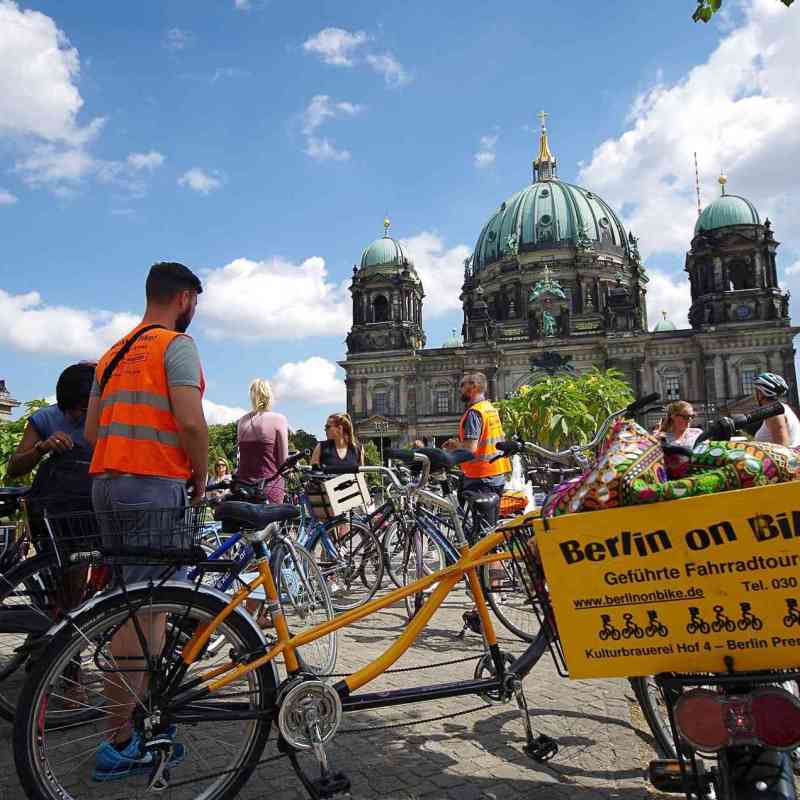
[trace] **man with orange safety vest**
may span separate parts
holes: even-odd
[[[204,380],[196,345],[185,333],[193,317],[202,285],[197,276],[181,263],[157,263],[150,270],[146,283],[146,309],[141,323],[106,352],[98,363],[88,409],[84,436],[95,447],[90,471],[94,476],[92,495],[95,512],[99,512],[102,534],[102,512],[141,512],[142,523],[132,534],[157,547],[146,539],[171,536],[169,530],[150,529],[148,520],[164,519],[170,515],[146,513],[187,506],[186,485],[192,485],[195,503],[204,496],[207,477],[208,430],[202,407]],[[97,750],[93,778],[98,781],[116,780],[152,767],[153,756],[143,750],[141,737],[131,724],[131,710],[144,693],[144,671],[131,671],[123,679],[111,681],[107,690],[114,703],[106,721],[108,737]],[[111,651],[118,662],[142,657],[142,646],[136,626],[130,621],[118,630],[111,642]],[[165,640],[166,614],[154,612],[141,632],[151,655],[160,653]],[[124,568],[126,583],[160,577],[164,567],[128,566]],[[185,755],[184,745],[174,744],[170,764],[177,764]]]
[[[495,444],[505,439],[499,415],[495,407],[486,397],[487,380],[485,374],[478,372],[464,374],[459,386],[461,399],[467,406],[459,425],[459,436],[444,443],[445,449],[465,449],[475,454],[475,459],[461,464],[464,477],[462,490],[473,495],[495,495],[499,498],[503,493],[506,482],[506,475],[511,472],[511,464],[507,457],[496,458],[499,454]],[[488,524],[493,525],[497,518],[497,502],[480,509],[481,515]]]

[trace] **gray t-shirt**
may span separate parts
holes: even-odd
[[[202,372],[199,354],[194,340],[185,334],[174,338],[165,350],[164,359],[164,364],[169,386],[193,386],[200,389],[202,381]],[[92,396],[99,396],[99,384],[96,375],[91,392]]]

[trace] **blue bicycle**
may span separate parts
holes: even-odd
[[[330,591],[333,609],[338,612],[353,609],[367,602],[375,595],[381,584],[384,570],[383,553],[380,541],[368,525],[346,514],[322,522],[314,515],[309,497],[309,484],[318,482],[330,476],[316,470],[305,473],[301,478],[302,488],[297,497],[297,504],[302,511],[299,519],[286,524],[286,530],[305,551],[312,554]]]

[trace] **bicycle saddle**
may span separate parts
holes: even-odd
[[[501,499],[500,495],[492,491],[482,491],[478,489],[467,489],[462,492],[462,498],[464,502],[469,502],[480,508],[492,508],[498,506]]]
[[[453,468],[462,463],[473,460],[475,456],[470,451],[462,450],[447,451],[437,448],[426,447],[409,450],[390,448],[384,451],[387,458],[400,460],[410,463],[414,463],[414,453],[421,453],[429,458],[431,466],[431,471]]]
[[[272,523],[295,519],[300,516],[300,507],[284,504],[269,505],[258,503],[251,503],[240,501],[224,501],[215,509],[214,516],[216,520],[225,523],[233,523],[247,529],[260,530]]]

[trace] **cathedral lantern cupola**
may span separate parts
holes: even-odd
[[[384,218],[384,235],[375,240],[363,250],[360,265],[354,266],[350,289],[353,305],[353,324],[347,339],[348,354],[386,350],[416,350],[425,346],[425,336],[422,327],[422,302],[424,295],[422,284],[413,264],[413,260],[403,244],[389,235],[390,219]]]
[[[768,220],[763,223],[754,204],[743,196],[727,193],[728,176],[719,175],[720,195],[699,213],[685,267],[690,279],[692,301],[689,316],[693,328],[784,319],[788,314],[788,302],[777,282],[776,251],[779,243],[775,240]]]
[[[533,181],[544,181],[552,179],[556,177],[557,160],[550,150],[546,126],[547,113],[542,111],[538,114],[540,121],[540,135],[539,150],[536,158],[533,163]]]

